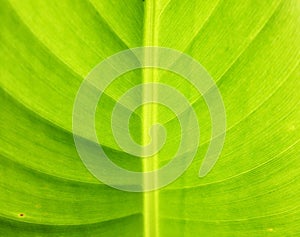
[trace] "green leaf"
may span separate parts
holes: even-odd
[[[171,237],[194,236],[232,237],[251,236],[298,236],[300,232],[300,182],[299,178],[300,98],[299,64],[300,58],[300,2],[296,0],[247,0],[243,1],[233,0],[132,0],[128,1],[88,0],[0,0],[0,70],[1,74],[0,171],[0,236],[118,236]],[[143,106],[134,111],[129,124],[133,139],[140,144],[149,142],[148,129],[151,124],[159,122],[165,126],[168,136],[165,146],[153,157],[145,160],[124,152],[114,140],[110,127],[111,112],[121,95],[135,85],[148,82],[162,82],[175,88],[183,94],[192,105],[197,115],[201,132],[200,144],[197,155],[188,170],[174,182],[160,190],[144,193],[131,193],[114,189],[97,180],[86,168],[79,157],[74,143],[72,131],[72,114],[75,97],[82,81],[99,62],[120,51],[138,46],[158,46],[172,48],[190,55],[204,66],[215,81],[223,97],[227,118],[226,141],[221,155],[212,171],[206,177],[198,178],[198,172],[210,142],[211,128],[208,109],[202,96],[180,76],[157,69],[136,70],[120,77],[106,90],[98,105],[96,116],[97,134],[106,153],[115,163],[129,170],[144,171],[156,169],[167,163],[175,153],[180,141],[180,127],[175,114],[164,106],[152,104]]]

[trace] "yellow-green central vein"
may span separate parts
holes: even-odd
[[[145,192],[143,195],[143,202],[144,224],[144,237],[159,237],[159,223],[158,218],[159,202],[158,191],[157,191]],[[157,45],[157,36],[156,11],[155,0],[149,0],[145,2],[145,7],[144,9],[145,13],[144,17],[143,46],[153,46]],[[155,106],[148,105],[143,107],[142,124],[143,144],[147,143],[149,138],[148,133],[149,125],[153,124],[157,116],[157,110]],[[158,168],[157,157],[153,157],[148,159],[146,157],[143,161],[143,170],[145,171],[154,170]],[[143,84],[156,81],[156,75],[155,70],[144,69],[143,72]],[[147,180],[147,178],[144,179],[144,183],[153,182],[157,183],[157,177],[154,177],[155,180]],[[145,97],[150,93],[146,88],[143,91]],[[152,88],[153,92],[153,97],[156,97],[154,84]],[[156,140],[156,135],[154,133],[154,137],[152,137],[154,144]],[[150,60],[155,60],[155,58],[151,58]]]

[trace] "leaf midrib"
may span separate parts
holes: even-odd
[[[143,196],[143,200],[144,232],[144,237],[159,237],[159,225],[158,216],[159,204],[158,191],[144,192]],[[144,2],[144,13],[143,46],[157,46],[157,32],[156,27],[158,27],[156,14],[157,2],[156,0],[148,0]],[[147,143],[148,139],[147,124],[153,124],[157,115],[157,110],[152,106],[143,107],[142,114],[142,138],[143,144]],[[143,160],[143,171],[153,170],[157,169],[158,163],[157,165],[155,157]],[[154,70],[143,70],[143,84],[153,82],[155,79],[155,74]],[[148,92],[143,89],[143,96]],[[148,180],[144,179],[144,183],[148,183]],[[158,140],[154,138],[153,140]]]

